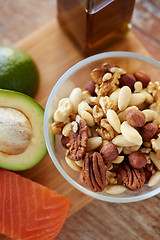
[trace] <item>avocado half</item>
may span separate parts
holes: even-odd
[[[13,154],[0,151],[0,167],[3,168],[15,171],[20,171],[28,169],[34,166],[43,159],[47,152],[44,138],[43,129],[43,124],[44,110],[35,100],[28,96],[24,94],[17,92],[8,90],[4,90],[0,89],[0,109],[4,111],[6,108],[11,110],[11,112],[17,110],[20,114],[24,114],[31,127],[31,132],[29,142],[25,149],[20,153],[18,152]],[[0,119],[3,118],[3,114],[1,114]],[[10,123],[10,128],[12,125]],[[1,119],[0,120],[1,125]],[[15,139],[16,141],[16,136]]]

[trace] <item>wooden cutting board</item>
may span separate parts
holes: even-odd
[[[41,105],[45,108],[46,103],[49,95],[52,89],[59,78],[64,72],[74,64],[80,60],[84,58],[77,48],[73,44],[66,34],[62,30],[57,20],[54,20],[41,28],[18,43],[16,46],[26,51],[32,56],[36,63],[38,67],[40,74],[40,84],[38,92],[35,98]],[[91,201],[91,198],[81,193],[75,189],[63,178],[55,167],[50,158],[48,154],[38,165],[31,169],[21,172],[20,174],[33,180],[38,182],[43,185],[55,190],[71,199],[72,203],[70,214],[71,215],[77,211],[90,201]],[[120,42],[114,45],[105,51],[126,51],[137,52],[145,55],[149,55],[147,51],[135,36],[131,31],[126,38]]]
[[[46,103],[50,93],[55,84],[62,74],[69,68],[74,64],[84,58],[75,45],[71,41],[61,28],[57,20],[54,20],[41,28],[18,43],[16,46],[26,51],[32,56],[36,63],[38,67],[40,74],[40,84],[38,92],[35,98],[41,105],[45,108]],[[52,161],[48,154],[38,165],[31,169],[23,172],[21,174],[50,188],[55,190],[71,199],[72,203],[70,215],[76,212],[91,200],[91,198],[81,193],[70,185],[60,174],[52,162]],[[149,55],[147,51],[135,36],[131,31],[126,38],[120,42],[114,45],[105,51],[128,51],[140,53],[145,55]]]

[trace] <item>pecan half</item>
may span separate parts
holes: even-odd
[[[71,129],[69,135],[69,140],[70,146],[69,151],[71,156],[73,160],[77,161],[83,158],[87,146],[88,136],[88,127],[85,120],[81,119],[80,119],[79,123],[75,121],[73,125],[71,125]]]
[[[92,191],[97,192],[97,191],[99,192],[103,191],[106,186],[106,172],[105,165],[101,156],[98,152],[94,152],[92,156],[88,156],[90,155],[87,153],[85,154],[83,167],[81,171],[81,176],[83,176],[84,177],[80,179],[82,180],[83,178],[83,182],[85,182]]]
[[[128,189],[132,191],[136,191],[140,189],[144,186],[145,182],[145,173],[143,169],[144,168],[136,169],[134,168],[129,165],[128,163],[124,162],[123,162],[121,166],[120,166],[118,171],[121,178],[124,183]]]

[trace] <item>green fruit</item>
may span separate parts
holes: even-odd
[[[21,93],[8,90],[4,90],[0,89],[0,168],[3,168],[16,171],[19,171],[31,168],[43,159],[47,152],[44,138],[43,129],[43,123],[44,111],[42,107],[32,98],[28,96]]]
[[[0,49],[0,88],[5,89],[17,91],[28,95],[32,97],[34,96],[36,92],[37,92],[39,79],[38,72],[37,68],[32,58],[27,54],[21,50],[16,48],[11,47],[7,47],[1,46]]]

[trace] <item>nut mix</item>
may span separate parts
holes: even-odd
[[[52,130],[55,135],[62,135],[61,140],[62,146],[67,149],[65,156],[66,163],[75,171],[80,171],[80,181],[88,186],[92,191],[97,192],[105,191],[109,194],[118,194],[122,193],[127,189],[131,191],[136,191],[142,188],[146,183],[149,187],[157,184],[160,179],[160,84],[157,82],[152,82],[150,77],[145,71],[137,71],[132,74],[128,73],[122,68],[105,63],[100,67],[92,70],[90,80],[86,83],[85,90],[78,88],[74,88],[68,98],[61,99],[53,116],[54,122],[52,125]]]

